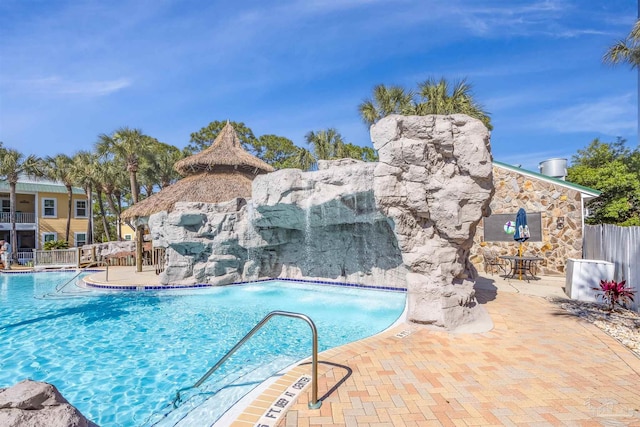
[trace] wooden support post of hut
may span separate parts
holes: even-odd
[[[140,220],[137,217],[135,222],[136,226],[136,272],[142,272],[142,258],[143,242],[144,234],[143,232],[144,226]]]

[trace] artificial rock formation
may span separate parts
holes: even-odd
[[[377,164],[346,159],[320,163],[316,172],[287,169],[255,177],[251,200],[238,199],[222,204],[178,203],[173,211],[154,214],[148,219],[155,245],[167,248],[167,268],[161,276],[161,283],[203,283],[222,284],[265,277],[313,278],[408,288],[409,320],[451,328],[472,322],[480,310],[476,307],[471,278],[475,271],[468,260],[474,232],[483,214],[487,212],[493,190],[488,131],[480,121],[463,115],[446,116],[389,116],[373,126],[370,134],[381,159]]]
[[[94,423],[86,419],[77,409],[70,405],[53,385],[47,383],[25,380],[9,388],[0,389],[0,426],[7,427],[98,427]]]
[[[477,315],[472,278],[475,272],[469,261],[469,254],[476,228],[483,215],[488,215],[488,208],[493,193],[492,168],[488,131],[481,122],[464,115],[445,116],[388,116],[373,126],[371,132],[374,148],[379,152],[379,162],[375,169],[374,192],[378,207],[393,223],[403,261],[408,270],[407,279],[409,319],[413,321],[451,327],[467,323]]]

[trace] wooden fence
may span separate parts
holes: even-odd
[[[152,251],[152,263],[155,267],[156,274],[160,274],[165,270],[166,256],[166,249],[163,247],[154,247]]]
[[[105,257],[97,256],[95,247],[86,247],[87,249],[78,248],[51,250],[33,250],[32,260],[34,268],[39,269],[47,268],[80,267],[91,264],[97,261],[103,261],[107,264],[113,266],[136,266],[136,261],[135,252],[129,251],[123,251],[112,254]],[[159,247],[153,247],[152,249],[150,244],[143,254],[143,265],[154,265],[156,274],[162,273],[165,269],[166,257],[166,252],[165,248]]]
[[[583,241],[583,259],[589,259],[602,260],[614,263],[615,267],[615,281],[626,280],[627,285],[636,291],[632,308],[640,312],[640,226],[623,227],[607,224],[593,226],[589,224],[585,226]]]

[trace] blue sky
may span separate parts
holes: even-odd
[[[244,121],[256,134],[284,135],[303,147],[306,132],[335,127],[351,144],[370,145],[369,131],[358,115],[357,106],[380,83],[412,88],[429,77],[444,77],[453,82],[466,77],[473,86],[475,98],[491,113],[494,129],[491,140],[494,159],[536,171],[539,162],[552,157],[570,157],[596,137],[612,142],[618,135],[628,139],[630,148],[637,146],[637,110],[638,74],[627,66],[609,67],[600,61],[607,47],[627,35],[638,13],[636,0],[447,0],[359,0],[179,1],[1,0],[0,5],[0,141],[27,154],[52,155],[91,148],[99,135],[124,126],[139,128],[148,135],[181,148],[188,144],[190,134],[214,120]]]

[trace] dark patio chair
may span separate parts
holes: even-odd
[[[493,275],[496,270],[499,274],[501,269],[504,275],[506,273],[506,265],[505,261],[499,258],[498,254],[495,250],[486,248],[482,248],[481,251],[483,258],[484,262],[484,266],[485,272],[489,272]]]

